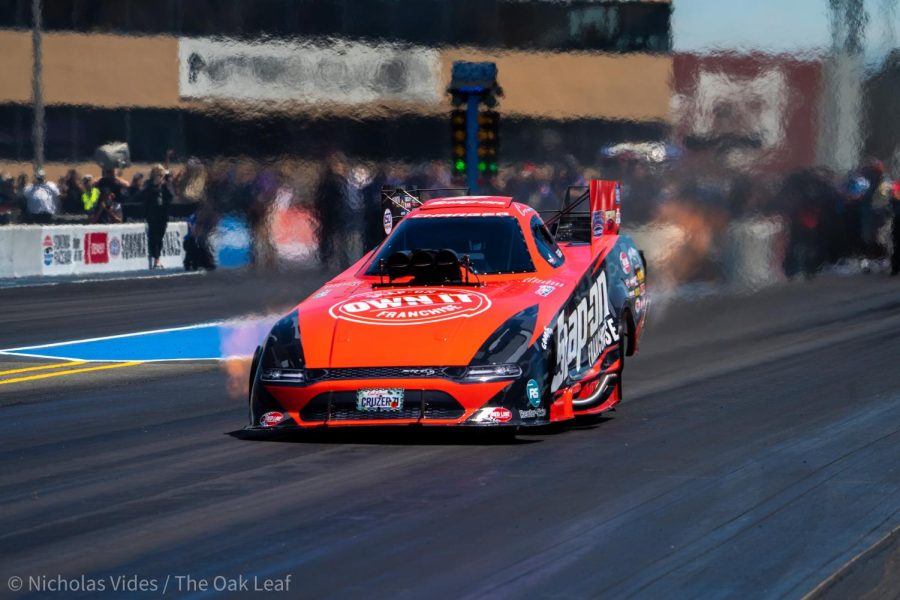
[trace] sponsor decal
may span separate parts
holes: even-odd
[[[386,235],[388,235],[391,233],[393,226],[393,217],[390,209],[386,209],[383,216],[383,228]]]
[[[108,263],[109,259],[108,248],[108,234],[105,232],[91,232],[84,235],[84,264],[103,264]]]
[[[346,281],[333,281],[328,283],[323,286],[323,289],[332,289],[340,287],[351,287],[361,285],[358,281],[349,280],[351,281],[344,280]]]
[[[541,402],[540,393],[540,388],[538,384],[534,379],[530,379],[527,383],[526,388],[526,397],[530,405],[535,408],[539,407]]]
[[[315,299],[325,297],[340,288],[345,287],[358,287],[360,282],[352,281],[344,281],[342,282],[334,282],[328,283],[321,288],[316,294],[311,297]]]
[[[52,239],[50,235],[45,235],[42,242],[43,262],[45,266],[50,266],[53,261],[53,243]]]
[[[509,212],[504,212],[479,212],[457,213],[418,213],[410,216],[412,218],[441,218],[464,217],[493,217],[514,216]]]
[[[473,422],[494,423],[506,423],[512,420],[513,415],[509,409],[502,407],[485,407],[478,410],[472,420]]]
[[[626,279],[625,282],[626,286],[630,288],[636,288],[638,285],[638,279],[635,275],[631,277]]]
[[[595,237],[600,237],[603,235],[605,226],[604,215],[602,211],[593,211],[591,214],[591,223],[592,235]]]
[[[540,285],[536,291],[536,294],[540,296],[545,297],[549,296],[556,289],[554,286],[546,285]]]
[[[365,389],[357,391],[357,410],[364,412],[395,412],[401,410],[403,406],[404,394],[404,389]]]
[[[614,189],[615,203],[617,206],[621,204],[621,184],[617,182]]]
[[[553,329],[545,327],[542,334],[541,339],[541,348],[546,351],[548,348],[550,339],[552,339]]]
[[[260,417],[259,425],[263,427],[273,427],[284,421],[286,417],[283,413],[276,411],[272,411],[264,414]]]
[[[625,274],[630,274],[632,269],[631,264],[625,252],[620,252],[619,257],[621,266]]]
[[[147,239],[145,233],[122,233],[122,259],[127,260],[137,258],[146,258],[148,253],[147,246]]]
[[[182,238],[178,231],[167,231],[164,236],[161,251],[161,256],[181,256],[183,251]]]
[[[636,248],[632,247],[629,247],[627,252],[630,260],[636,271],[642,264],[640,255]]]
[[[565,285],[563,283],[558,281],[552,280],[545,280],[534,277],[529,277],[522,280],[525,283],[531,283],[538,284],[544,286],[562,287]]]
[[[618,329],[610,311],[606,272],[601,270],[591,286],[589,292],[573,307],[560,313],[556,321],[557,365],[551,385],[551,391],[557,391],[570,371],[580,371],[594,364],[606,348],[619,340]]]
[[[71,245],[72,249],[72,261],[78,263],[84,263],[85,261],[82,243],[81,239],[77,236],[73,236]]]
[[[527,419],[540,418],[545,417],[547,413],[545,408],[532,408],[534,409],[519,410],[519,415],[521,419]]]
[[[534,210],[532,207],[519,203],[514,203],[514,205],[520,214],[524,216],[534,212]]]
[[[122,248],[122,244],[121,239],[117,236],[112,236],[109,241],[109,253],[111,257],[116,258],[121,254]]]
[[[640,268],[642,269],[637,269],[636,275],[637,277],[638,282],[642,284],[645,282],[645,276],[644,269]]]
[[[56,234],[52,236],[53,262],[57,264],[65,265],[73,263],[73,245],[72,236],[68,234]]]
[[[506,201],[499,200],[477,199],[467,198],[469,199],[451,200],[434,200],[426,203],[426,207],[443,206],[482,206],[487,206],[506,207],[507,203]]]
[[[401,369],[401,373],[405,375],[411,376],[422,377],[429,377],[433,376],[437,374],[437,370],[433,368],[411,368],[409,369]]]
[[[610,210],[606,211],[605,216],[606,214],[606,220],[608,225],[612,225],[613,223],[618,224],[619,222],[618,216],[619,212],[617,208],[616,210]]]
[[[381,290],[360,294],[336,303],[329,309],[329,313],[333,318],[362,324],[383,325],[413,325],[435,323],[460,318],[467,318],[483,313],[491,307],[491,300],[483,293],[468,289],[444,288],[411,288],[396,290]]]

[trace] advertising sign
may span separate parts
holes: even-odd
[[[47,275],[65,275],[144,270],[149,268],[148,249],[145,223],[105,225],[7,226],[3,228],[2,242],[0,246],[0,277],[21,277]],[[186,223],[169,223],[163,242],[161,254],[161,264],[166,268],[181,268],[183,264],[183,252],[182,241],[187,229]]]

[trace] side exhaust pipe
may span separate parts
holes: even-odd
[[[588,397],[579,399],[573,399],[572,403],[575,408],[590,408],[592,405],[597,403],[600,398],[602,398],[606,391],[618,382],[618,376],[615,374],[607,374],[601,379],[600,383],[594,391]]]

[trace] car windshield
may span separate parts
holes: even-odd
[[[433,217],[418,216],[404,219],[393,233],[379,250],[366,273],[368,275],[379,275],[379,260],[387,260],[390,255],[396,252],[423,249],[435,250],[448,249],[454,250],[461,258],[466,255],[470,257],[474,272],[478,274],[493,274],[533,272],[535,269],[519,224],[515,218],[506,216],[452,217],[442,215]]]

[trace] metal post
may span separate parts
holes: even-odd
[[[33,128],[32,132],[33,140],[33,163],[35,171],[44,167],[44,160],[45,119],[42,82],[42,9],[41,0],[32,0],[33,40]]]
[[[494,62],[478,62],[456,61],[452,65],[451,81],[447,90],[452,96],[453,106],[460,106],[464,100],[467,104],[466,117],[466,142],[465,149],[467,185],[472,193],[477,193],[479,174],[479,125],[478,121],[480,104],[485,103],[493,107],[496,103],[496,97],[504,95],[497,83],[497,68]],[[459,151],[454,146],[454,153]],[[455,134],[460,133],[456,129]]]
[[[471,193],[477,193],[478,181],[479,174],[478,167],[478,129],[479,131],[478,118],[479,106],[481,98],[478,94],[470,93],[467,99],[466,140],[466,165],[467,185]]]
[[[823,64],[823,96],[820,114],[820,132],[818,136],[817,162],[840,172],[845,172],[857,166],[863,143],[861,121],[863,112],[864,40],[868,18],[864,0],[829,0],[831,23],[832,45],[831,52]]]

